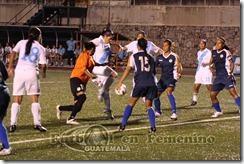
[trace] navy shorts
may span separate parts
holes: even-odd
[[[135,86],[132,91],[131,97],[139,98],[140,97],[145,97],[147,101],[148,100],[154,100],[157,96],[157,87],[155,86]]]
[[[232,76],[229,78],[228,79],[228,75],[226,76],[216,76],[216,78],[215,79],[211,90],[214,91],[220,91],[224,89],[224,88],[228,90],[231,88],[235,87],[236,83],[235,78],[236,77]]]
[[[173,88],[174,91],[176,84],[177,80],[173,79],[175,78],[171,78],[169,79],[160,79],[157,84],[158,92],[163,92],[169,87]]]
[[[71,91],[74,97],[75,102],[78,98],[77,93],[81,92],[85,92],[86,90],[86,85],[78,78],[71,78],[70,81],[70,85]]]
[[[0,89],[0,119],[2,119],[6,116],[7,110],[10,100],[10,96],[8,88],[4,88],[6,89]]]

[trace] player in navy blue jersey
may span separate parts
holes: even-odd
[[[160,98],[161,94],[166,90],[169,100],[172,110],[172,114],[171,119],[173,120],[177,120],[176,104],[173,92],[175,88],[177,80],[180,78],[180,74],[182,70],[182,69],[178,55],[174,53],[171,51],[172,41],[168,39],[163,42],[163,49],[164,53],[160,55],[157,56],[156,62],[156,66],[160,66],[162,70],[161,77],[157,84],[158,92],[158,97],[154,99],[154,103],[156,110],[155,114],[158,116],[162,114]]]
[[[5,66],[1,60],[0,61],[0,143],[2,143],[3,147],[0,151],[0,156],[6,155],[10,155],[12,150],[9,144],[7,132],[6,128],[3,123],[3,120],[6,114],[7,110],[10,100],[10,96],[8,88],[5,81],[9,76]]]
[[[235,100],[240,112],[240,100],[241,100],[239,95],[236,91],[235,86],[235,78],[233,74],[234,67],[234,63],[230,52],[227,48],[225,44],[225,40],[223,37],[219,37],[216,41],[216,50],[212,50],[212,56],[210,62],[210,67],[212,70],[214,65],[216,72],[216,77],[214,81],[210,95],[212,102],[212,106],[214,107],[215,111],[215,112],[212,116],[212,118],[215,118],[221,115],[223,115],[223,113],[219,105],[219,100],[218,102],[217,96],[221,90],[225,89],[224,88],[228,90]]]
[[[123,131],[132,112],[133,108],[140,97],[145,97],[146,107],[151,127],[149,131],[151,133],[155,133],[156,131],[155,114],[153,107],[152,109],[152,103],[154,99],[157,95],[157,88],[155,78],[156,71],[155,68],[155,63],[153,57],[148,54],[146,50],[147,48],[147,40],[144,38],[142,38],[138,40],[138,52],[130,56],[127,67],[123,74],[123,75],[120,80],[116,87],[118,89],[120,88],[124,80],[125,80],[129,73],[132,68],[135,70],[135,75],[133,79],[133,89],[132,91],[130,100],[124,111],[123,120],[122,118],[122,123],[119,127],[119,131]]]

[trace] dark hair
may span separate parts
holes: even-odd
[[[166,41],[165,39],[163,43],[168,43],[168,44],[171,48],[172,44],[172,41],[170,39],[166,39]]]
[[[222,41],[224,45],[223,48],[224,49],[228,50],[229,52],[230,48],[226,45],[225,41],[226,42],[225,38],[223,37],[218,37],[217,39]]]
[[[137,37],[140,33],[141,34],[144,36],[142,37],[146,37],[146,35],[144,31],[142,30],[141,30],[137,33]]]
[[[33,28],[31,28],[28,33],[28,40],[26,44],[26,48],[25,55],[29,55],[31,50],[32,44],[34,41],[35,40],[37,40],[39,36],[40,34],[41,36],[41,32],[39,28],[35,27]]]
[[[85,42],[84,44],[85,50],[92,50],[90,49],[94,48],[94,51],[96,47],[94,43],[92,42]]]
[[[206,47],[207,41],[206,39],[201,39],[200,42],[203,42],[205,45]]]
[[[113,35],[114,35],[114,32],[112,30],[108,29],[104,29],[102,32],[102,36],[108,35],[106,36]]]

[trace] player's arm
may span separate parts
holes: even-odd
[[[209,68],[212,73],[214,73],[214,68],[212,67],[214,67],[212,55],[211,56],[209,64]]]
[[[230,76],[228,77],[231,77],[234,70],[235,65],[233,60],[232,57],[232,53],[231,55],[230,51],[226,51],[228,52],[227,55],[227,60],[229,60],[230,64],[230,70],[229,74]]]
[[[151,43],[151,51],[153,51],[155,53],[163,54],[163,50],[157,46],[152,42]]]
[[[9,63],[8,68],[8,72],[10,77],[14,76],[13,75],[13,65],[16,55],[16,53],[17,52],[13,51],[12,52],[10,55]]]
[[[42,51],[41,52],[39,58],[39,63],[41,66],[42,74],[42,78],[46,78],[46,55],[45,55],[46,53],[46,49],[44,48],[40,50]]]
[[[46,78],[46,64],[41,64],[42,74],[42,78]]]
[[[179,74],[179,78],[180,77],[183,70],[183,68],[179,57],[176,53],[176,57],[177,61],[176,59],[177,63],[177,73]]]

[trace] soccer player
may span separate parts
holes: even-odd
[[[93,73],[97,75],[97,77],[103,81],[103,85],[102,86],[98,91],[98,97],[99,101],[105,100],[104,101],[105,105],[104,112],[108,115],[109,119],[114,119],[114,118],[110,104],[111,99],[110,98],[110,94],[109,89],[110,87],[113,83],[115,79],[118,75],[116,71],[109,67],[109,56],[112,55],[111,46],[110,48],[110,43],[114,35],[113,31],[109,30],[110,29],[107,29],[103,30],[102,35],[98,38],[91,40],[96,46],[96,49],[94,55],[94,59],[97,63],[105,65],[103,66],[95,66],[93,70]]]
[[[155,113],[153,107],[152,109],[152,104],[153,100],[157,95],[157,88],[155,78],[156,71],[155,64],[153,57],[148,54],[146,49],[148,44],[146,38],[142,38],[138,40],[138,52],[130,56],[127,67],[124,72],[123,75],[120,80],[116,87],[119,90],[123,82],[129,74],[132,68],[133,69],[135,70],[135,75],[133,79],[133,88],[130,100],[124,111],[123,119],[122,120],[122,124],[120,125],[118,130],[121,131],[125,130],[125,126],[127,125],[127,121],[129,118],[132,112],[133,108],[140,97],[145,97],[146,107],[148,113],[148,117],[150,122],[150,127],[151,127],[149,131],[150,133],[154,133],[156,132]]]
[[[93,56],[96,47],[95,47],[94,43],[90,42],[86,42],[85,45],[85,50],[79,57],[71,74],[70,79],[70,83],[71,91],[74,97],[74,105],[63,106],[57,105],[56,110],[57,108],[57,118],[60,119],[63,111],[71,111],[71,113],[69,117],[66,122],[66,124],[77,125],[80,123],[75,120],[77,113],[81,111],[83,105],[86,100],[86,86],[89,79],[96,79],[96,76],[95,76],[91,73],[96,63],[95,62],[92,56]]]
[[[212,50],[212,56],[210,62],[210,67],[212,70],[214,65],[215,67],[216,73],[216,77],[213,84],[210,95],[212,102],[212,106],[214,107],[215,111],[216,112],[212,115],[212,119],[220,116],[224,114],[223,113],[221,109],[219,103],[219,99],[218,101],[217,96],[221,90],[225,89],[229,91],[229,92],[235,100],[240,112],[240,106],[241,100],[239,95],[236,91],[235,86],[235,78],[233,74],[234,67],[234,63],[232,59],[232,56],[229,50],[226,50],[225,39],[226,38],[220,37],[216,39],[216,50]]]
[[[211,92],[212,82],[212,73],[209,68],[209,64],[211,57],[211,52],[210,50],[206,48],[206,43],[207,43],[205,39],[202,39],[199,44],[199,47],[200,49],[197,54],[198,64],[197,70],[196,71],[194,87],[193,93],[193,97],[192,101],[191,106],[195,106],[197,103],[197,98],[201,84],[206,86],[209,92]]]
[[[19,56],[17,65],[15,69],[15,73],[13,83],[13,103],[11,109],[11,125],[9,131],[14,132],[17,127],[17,120],[19,111],[23,96],[27,91],[27,95],[30,97],[31,103],[31,110],[33,115],[34,121],[34,129],[41,131],[39,132],[44,132],[48,130],[41,125],[41,119],[40,110],[41,110],[39,102],[40,89],[39,72],[39,63],[42,68],[42,77],[45,78],[46,76],[46,63],[45,48],[38,42],[41,41],[41,32],[39,28],[34,27],[29,30],[28,36],[28,40],[22,40],[17,43],[13,50],[10,57],[10,61],[8,69],[10,76],[13,76],[13,63],[16,55],[18,52]]]
[[[155,114],[158,116],[162,114],[160,98],[161,94],[166,90],[171,107],[172,111],[171,119],[173,120],[177,120],[177,115],[175,98],[173,94],[174,88],[175,90],[176,83],[180,76],[182,69],[181,64],[180,64],[178,55],[171,51],[172,41],[168,39],[166,39],[163,43],[163,54],[157,56],[156,62],[156,66],[160,66],[162,70],[161,77],[157,84],[158,92],[158,97],[154,99],[154,103],[156,110]]]
[[[130,53],[134,54],[138,52],[137,43],[137,41],[141,38],[146,38],[146,36],[145,32],[141,30],[141,31],[138,32],[137,36],[137,40],[135,41],[133,41],[127,45],[121,48],[121,50],[126,51],[129,53]],[[147,49],[146,49],[148,54],[152,55],[152,53],[158,53],[162,54],[163,53],[162,49],[161,49],[154,44],[153,42],[149,41],[147,41]]]
[[[9,56],[12,52],[12,47],[8,44],[10,43],[6,43],[6,45],[4,49],[5,53],[5,63],[8,64],[9,62]]]
[[[3,62],[0,59],[0,142],[2,143],[3,147],[0,151],[0,156],[6,155],[10,155],[12,150],[9,144],[7,131],[5,125],[3,124],[3,120],[6,114],[7,110],[10,100],[10,96],[8,88],[5,81],[8,77],[9,76],[5,66]]]

